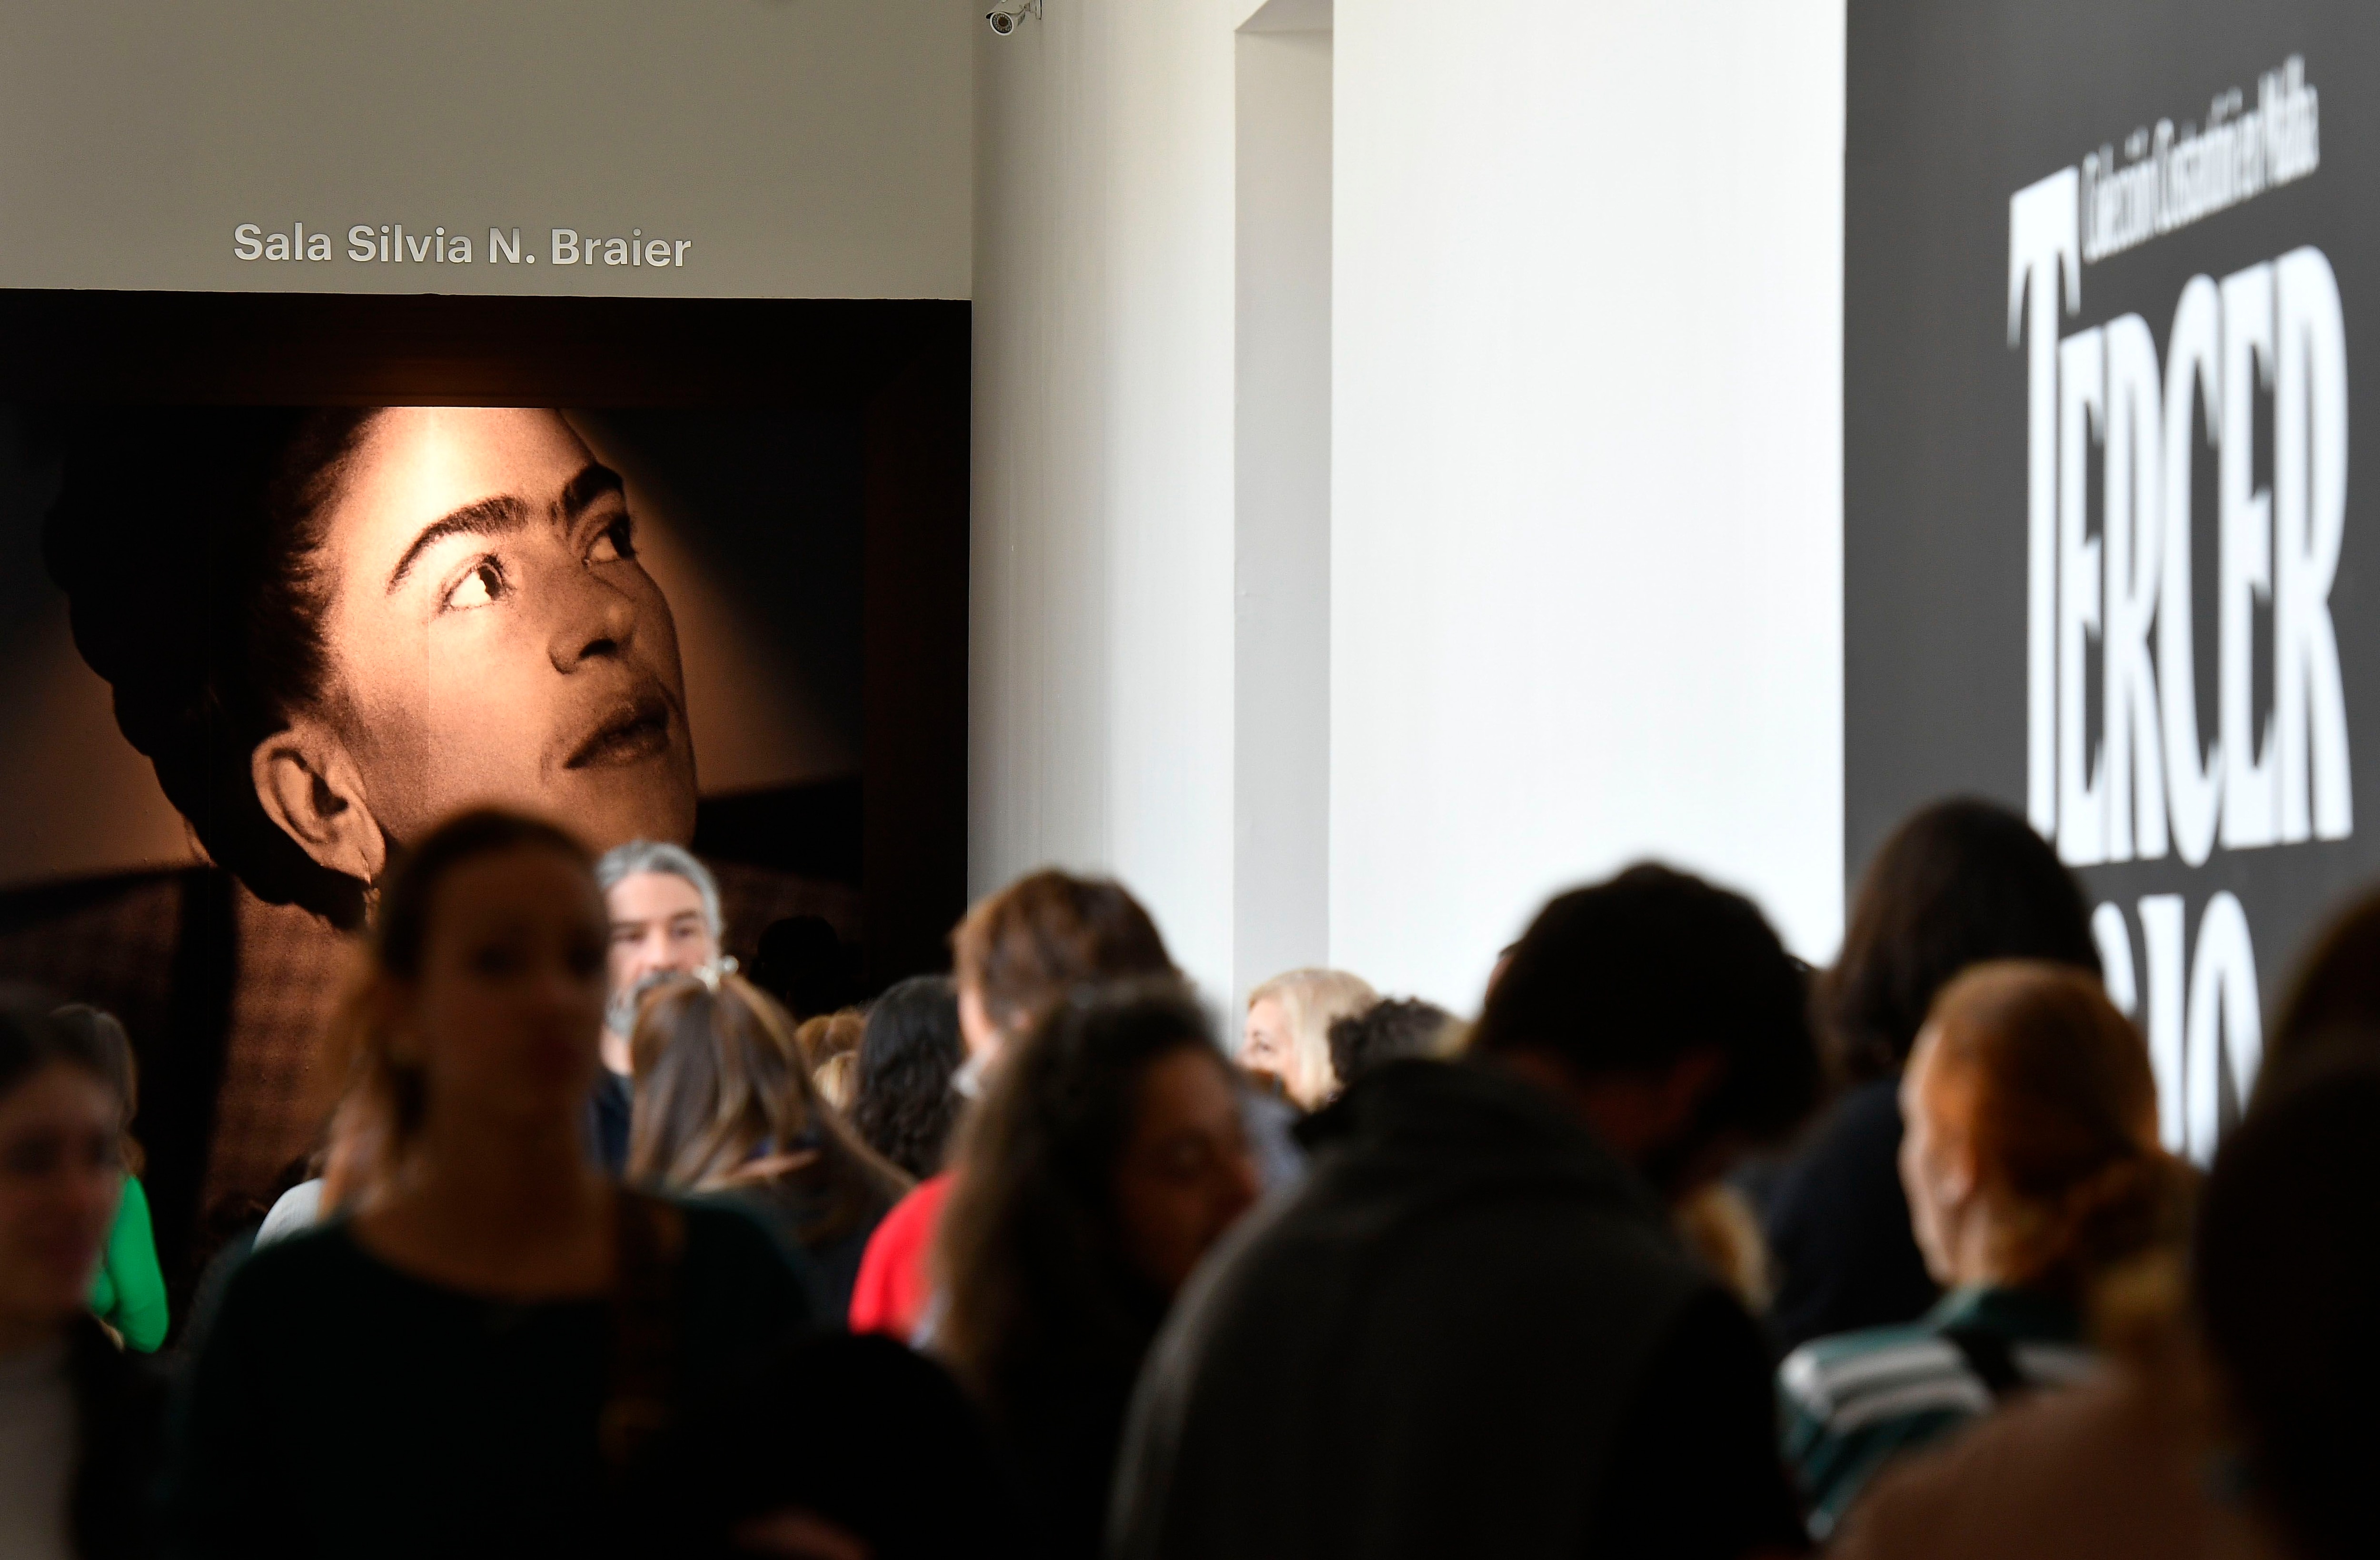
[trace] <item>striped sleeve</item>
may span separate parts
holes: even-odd
[[[1992,1395],[1952,1344],[1929,1333],[1912,1329],[1901,1336],[1848,1348],[1839,1340],[1822,1340],[1795,1350],[1779,1373],[1784,1454],[1811,1508],[1813,1533],[1823,1538],[1882,1465],[1902,1450],[1925,1443],[1993,1407]]]

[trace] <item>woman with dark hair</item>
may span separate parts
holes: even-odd
[[[1331,1021],[1327,1035],[1333,1072],[1342,1089],[1352,1086],[1359,1077],[1391,1061],[1448,1055],[1462,1037],[1452,1014],[1419,998],[1380,999],[1358,1012]]]
[[[624,485],[553,410],[446,407],[302,410],[220,406],[91,418],[68,441],[63,490],[44,533],[49,569],[68,596],[77,647],[114,690],[117,722],[211,855],[269,902],[294,902],[355,928],[395,850],[461,806],[502,803],[571,820],[599,849],[640,836],[685,842],[693,829],[696,787],[675,629],[666,600],[638,558]]]
[[[1972,967],[1943,990],[1912,1055],[1900,1087],[1907,1131],[1899,1165],[1929,1272],[1952,1292],[1919,1324],[1857,1331],[1805,1344],[1786,1360],[1779,1376],[1789,1421],[1785,1446],[1813,1508],[1813,1528],[1824,1535],[1888,1459],[1940,1437],[2009,1397],[2040,1386],[2071,1385],[2092,1373],[2095,1360],[2082,1347],[2085,1306],[2100,1284],[2149,1256],[2178,1253],[2186,1234],[2191,1172],[2158,1144],[2156,1089],[2144,1042],[2087,972],[2040,961],[2006,961]]]
[[[587,850],[558,827],[489,810],[461,816],[421,836],[384,889],[349,1031],[348,1091],[335,1120],[325,1197],[339,1215],[327,1226],[257,1253],[235,1276],[196,1363],[171,1492],[185,1552],[199,1555],[590,1553],[604,1550],[649,1444],[691,1404],[723,1390],[780,1338],[816,1324],[809,1287],[779,1243],[742,1212],[620,1191],[586,1160],[583,1102],[595,1079],[606,995],[607,919]]]
[[[1237,1082],[1195,1000],[1175,983],[1120,986],[1067,1001],[1015,1049],[962,1135],[959,1179],[942,1223],[936,1257],[950,1297],[934,1345],[982,1406],[1019,1481],[1026,1512],[1051,1555],[1099,1554],[1109,1487],[1132,1385],[1171,1303],[1205,1252],[1257,1200],[1257,1171],[1242,1120]]]
[[[896,983],[869,1007],[859,1053],[856,1095],[850,1115],[855,1129],[878,1151],[916,1178],[939,1174],[961,1102],[951,1082],[965,1058],[954,985],[947,977],[923,974]]]
[[[55,1010],[54,1019],[84,1034],[95,1052],[103,1058],[124,1108],[125,1124],[117,1150],[124,1175],[123,1193],[103,1263],[93,1283],[90,1308],[130,1349],[153,1353],[164,1342],[170,1325],[167,1295],[156,1252],[149,1203],[140,1178],[146,1157],[128,1124],[138,1110],[138,1068],[126,1031],[114,1015],[84,1004],[69,1004]]]
[[[790,1015],[771,998],[737,974],[680,977],[653,990],[642,1000],[630,1042],[636,1086],[626,1167],[631,1180],[690,1191],[744,1194],[771,1212],[820,1268],[832,1316],[844,1314],[867,1239],[912,1182],[868,1147],[815,1093]]]
[[[0,1554],[33,1560],[145,1555],[154,1551],[148,1487],[155,1467],[161,1387],[140,1361],[120,1350],[85,1307],[126,1180],[120,1155],[125,1109],[108,1060],[88,1025],[60,1022],[27,1004],[0,1005]]]
[[[1789,1348],[1820,1336],[1914,1319],[1939,1296],[1912,1236],[1909,1211],[1896,1168],[1902,1130],[1899,1101],[1899,1071],[1938,991],[1967,966],[1991,959],[2039,959],[2100,973],[2099,958],[2081,889],[2051,849],[2022,817],[1993,803],[1958,798],[1927,807],[1905,819],[1878,851],[1861,880],[1837,961],[1820,976],[1815,995],[1815,1018],[1846,1090],[1810,1143],[1781,1174],[1764,1220],[1779,1278],[1769,1323],[1779,1342]]]
[[[952,935],[959,1026],[966,1055],[953,1083],[966,1097],[980,1093],[1008,1050],[1080,986],[1176,973],[1162,938],[1148,913],[1121,883],[1046,870],[1025,877],[974,903]],[[924,1180],[885,1218],[863,1259],[848,1320],[852,1329],[914,1340],[926,1318],[932,1290],[924,1261],[953,1176],[947,1171]]]

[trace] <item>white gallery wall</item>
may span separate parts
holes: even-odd
[[[971,651],[969,886],[978,894],[1043,864],[1112,873],[1127,880],[1155,912],[1177,960],[1211,991],[1230,991],[1232,955],[1233,569],[1233,0],[1048,0],[1044,18],[997,39],[978,22],[975,466]]]
[[[1804,955],[1829,954],[1842,917],[1840,368],[1843,0],[1343,0],[1304,4],[1333,25],[1330,542],[1315,611],[1327,613],[1327,842],[1306,853],[1327,912],[1303,954],[1470,1010],[1494,955],[1548,892],[1652,854],[1704,870],[1757,896]],[[979,892],[1045,861],[1117,872],[1150,902],[1184,965],[1219,998],[1259,976],[1247,946],[1294,947],[1234,889],[1245,840],[1281,821],[1245,745],[1246,689],[1298,635],[1234,633],[1249,568],[1277,569],[1234,481],[1247,465],[1235,346],[1257,278],[1235,270],[1235,37],[1255,0],[1047,0],[1043,19],[977,44],[977,427],[970,877]]]
[[[1330,958],[1382,981],[1469,1007],[1500,948],[1550,891],[1651,854],[1704,871],[1755,895],[1805,957],[1830,955],[1841,920],[1840,284],[1844,6],[1836,0],[1343,0],[1337,7]]]

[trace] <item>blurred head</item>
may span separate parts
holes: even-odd
[[[959,1032],[955,987],[947,977],[926,975],[908,978],[889,989],[869,1008],[858,1056],[856,1096],[849,1117],[863,1140],[909,1173],[921,1179],[940,1172],[960,1100],[951,1082],[965,1054]]]
[[[2265,1040],[2257,1093],[2283,1086],[2300,1065],[2325,1063],[2334,1040],[2350,1047],[2380,1043],[2380,893],[2369,893],[2335,914],[2310,942],[2277,1010],[2274,1025]]]
[[[1455,1020],[1447,1010],[1417,998],[1393,998],[1376,1002],[1360,1011],[1332,1021],[1328,1034],[1333,1070],[1342,1088],[1352,1085],[1363,1073],[1394,1059],[1444,1055]]]
[[[596,866],[610,922],[608,968],[614,1032],[625,1034],[634,1017],[634,994],[641,982],[664,972],[691,972],[719,961],[725,925],[713,875],[689,852],[674,844],[638,839],[606,853]]]
[[[731,973],[715,978],[669,977],[644,998],[630,1042],[636,1084],[626,1170],[630,1179],[686,1190],[710,1190],[803,1175],[822,1191],[796,1235],[806,1242],[831,1240],[856,1227],[866,1210],[898,1193],[906,1179],[866,1147],[820,1099],[787,1010],[745,978]]]
[[[145,1168],[145,1153],[131,1132],[130,1125],[139,1109],[138,1066],[128,1035],[120,1021],[109,1012],[86,1004],[76,1003],[60,1006],[52,1014],[53,1020],[84,1032],[93,1048],[105,1061],[111,1079],[124,1103],[125,1127],[120,1144],[120,1153],[126,1173],[137,1176]]]
[[[818,1015],[799,1022],[795,1033],[802,1053],[814,1070],[836,1057],[853,1054],[858,1050],[866,1030],[866,1016],[856,1010],[847,1010]]]
[[[1751,901],[1670,868],[1646,865],[1552,900],[1530,925],[1491,993],[1472,1038],[1473,1054],[1521,1070],[1578,1108],[1615,1152],[1669,1197],[1680,1197],[1719,1175],[1743,1148],[1779,1138],[1801,1121],[1815,1102],[1820,1071],[1807,1020],[1804,973]]]
[[[124,1176],[117,1148],[126,1109],[109,1066],[87,1026],[58,1022],[30,1003],[0,1006],[0,1353],[12,1352],[52,1335],[84,1308],[115,1215]]]
[[[1820,977],[1815,1004],[1820,1022],[1846,1075],[1855,1080],[1888,1076],[1902,1064],[1939,990],[1962,969],[1990,959],[2031,959],[2066,964],[2098,974],[2101,967],[2081,889],[2051,848],[2020,816],[1987,801],[1959,799],[1937,804],[1910,816],[1881,846],[1861,879],[1837,962]]]
[[[2369,1409],[2380,1391],[2380,1147],[2373,1132],[2380,1107],[2380,1032],[2367,1032],[2325,1065],[2306,1069],[2263,1094],[2219,1149],[2200,1205],[2192,1275],[2208,1342],[2243,1445],[2251,1496],[2278,1522],[2296,1554],[2316,1560],[2380,1554],[2380,1507],[2370,1499],[2371,1469],[2380,1462],[2380,1425]]]
[[[940,1336],[955,1368],[1001,1412],[1050,1379],[1085,1371],[1131,1376],[1168,1303],[1205,1252],[1257,1199],[1257,1176],[1242,1124],[1237,1081],[1210,1037],[1203,1011],[1177,982],[1122,986],[1069,998],[1014,1050],[964,1133],[956,1184],[939,1235],[938,1261],[951,1299]]]
[[[641,1004],[630,1044],[637,1083],[627,1167],[631,1178],[697,1189],[722,1185],[767,1144],[789,1150],[808,1142],[820,1113],[790,1014],[740,975],[727,974],[712,985],[691,977],[671,980],[650,992]]]
[[[831,1108],[847,1113],[855,1096],[857,1063],[856,1051],[845,1050],[832,1055],[813,1070],[812,1080],[816,1094]]]
[[[364,978],[342,1018],[349,1088],[334,1125],[326,1193],[331,1207],[373,1194],[443,1126],[461,1132],[525,1134],[573,1131],[599,1069],[598,1046],[606,994],[606,915],[588,853],[573,836],[550,823],[489,809],[462,815],[431,830],[391,877],[376,919]]]
[[[1134,897],[1118,883],[1044,869],[976,902],[952,935],[961,1032],[970,1056],[989,1064],[1079,985],[1142,976],[1169,976],[1177,973],[1155,925]]]
[[[1975,966],[1946,986],[1920,1035],[1901,1083],[1904,1132],[1900,1163],[1918,1244],[1935,1278],[1947,1284],[1990,1283],[2031,1288],[2081,1300],[2098,1278],[2126,1261],[2179,1244],[2186,1216],[2189,1172],[2158,1143],[2155,1085],[2142,1037],[2107,999],[2095,975],[2070,966],[2011,960]]]
[[[1301,969],[1268,980],[1250,992],[1239,1060],[1250,1072],[1276,1081],[1290,1099],[1305,1110],[1315,1110],[1335,1094],[1345,1080],[1334,1070],[1329,1035],[1332,1022],[1375,1005],[1378,997],[1359,976],[1326,969]]]

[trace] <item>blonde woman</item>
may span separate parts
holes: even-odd
[[[853,1104],[856,1090],[857,1057],[856,1052],[845,1051],[832,1055],[816,1068],[812,1074],[814,1090],[824,1103],[837,1111],[847,1115]]]
[[[1288,1098],[1305,1111],[1318,1108],[1337,1093],[1340,1087],[1330,1050],[1329,1033],[1333,1021],[1363,1012],[1379,1000],[1374,989],[1361,978],[1347,973],[1323,969],[1302,969],[1273,977],[1256,987],[1249,995],[1239,1061],[1249,1072],[1277,1082]]]

